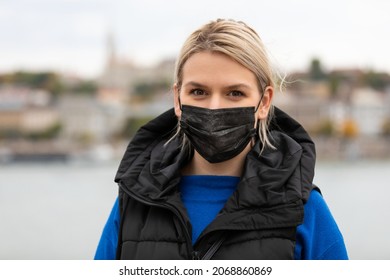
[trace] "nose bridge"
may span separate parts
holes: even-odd
[[[209,109],[216,109],[221,108],[222,104],[222,101],[221,94],[218,92],[213,91],[211,95],[209,106]]]

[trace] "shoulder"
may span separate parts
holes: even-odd
[[[116,253],[116,249],[118,237],[120,219],[119,214],[119,208],[118,199],[116,199],[102,233],[95,255],[94,260],[111,260],[115,259]]]
[[[348,259],[343,237],[335,220],[323,196],[315,188],[310,194],[309,198],[304,207],[304,223],[297,228],[297,239],[296,258],[303,259]]]
[[[317,189],[313,189],[310,194],[309,198],[304,206],[304,222],[312,221],[318,225],[316,226],[327,226],[331,225],[336,226],[336,223],[330,209],[323,196]]]
[[[318,190],[314,189],[311,192],[308,200],[304,206],[304,225],[313,227],[318,230],[325,230],[331,226],[331,228],[337,227],[336,223],[330,210],[324,198]]]
[[[314,188],[310,193],[309,197],[304,207],[305,207],[305,210],[316,211],[322,211],[329,210],[328,206],[324,198],[318,189]]]

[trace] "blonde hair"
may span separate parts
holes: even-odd
[[[223,53],[236,61],[254,73],[257,79],[259,89],[263,95],[265,88],[269,86],[274,87],[273,72],[264,46],[258,34],[251,28],[241,21],[218,19],[203,26],[191,34],[187,39],[183,45],[176,63],[174,77],[174,81],[177,86],[179,93],[182,85],[183,75],[183,68],[187,60],[194,54],[207,51]],[[273,114],[273,106],[271,106],[268,116],[265,120],[260,120],[259,123],[258,135],[262,144],[262,151],[266,146],[273,147],[268,136],[268,126]],[[174,138],[179,135],[183,138],[183,148],[188,148],[188,141],[181,131],[179,126]]]

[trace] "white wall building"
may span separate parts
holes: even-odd
[[[352,94],[351,103],[351,115],[358,125],[359,133],[363,135],[377,135],[382,133],[382,128],[384,120],[389,116],[389,112],[390,110],[389,106],[386,102],[386,96],[384,93],[376,91],[370,88],[360,88],[355,90]]]

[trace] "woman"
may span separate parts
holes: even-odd
[[[115,180],[119,185],[119,195],[103,233],[94,259],[344,259],[348,258],[342,235],[319,191],[313,184],[315,157],[314,143],[300,125],[280,110],[272,106],[274,83],[270,66],[262,43],[256,32],[243,23],[230,20],[218,20],[207,24],[191,34],[183,46],[176,65],[174,89],[174,108],[163,114],[141,128],[129,145],[118,170]]]

